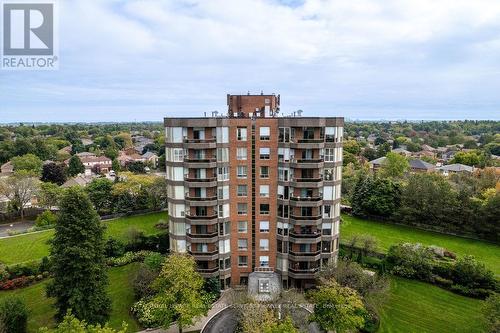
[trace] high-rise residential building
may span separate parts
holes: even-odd
[[[171,251],[186,252],[194,256],[200,273],[206,277],[219,277],[223,286],[247,284],[250,272],[272,270],[280,275],[284,286],[303,288],[311,286],[318,271],[329,262],[336,262],[339,245],[343,117],[304,117],[301,110],[289,115],[279,115],[280,95],[255,95],[227,95],[228,112],[225,116],[215,112],[208,116],[196,118],[165,118],[166,142],[166,165]]]

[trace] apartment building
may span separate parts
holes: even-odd
[[[165,118],[166,142],[166,175],[168,182],[168,205],[170,217],[170,242],[172,251],[189,253],[194,256],[200,273],[205,277],[218,277],[223,287],[248,283],[248,274],[255,271],[274,271],[281,276],[283,286],[305,288],[313,284],[315,276],[322,266],[337,259],[339,231],[343,117],[303,117],[300,112],[290,116],[279,115],[280,95],[256,95],[227,95],[228,112],[225,116],[214,114],[210,117],[190,118]]]

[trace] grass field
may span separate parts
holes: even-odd
[[[420,333],[451,332],[462,333],[484,332],[481,310],[482,301],[458,295],[426,283],[394,277],[391,280],[391,287],[388,299],[380,311],[381,326],[378,332],[383,333]]]
[[[7,265],[41,259],[41,258],[48,255],[49,249],[47,242],[52,236],[55,230],[49,230],[41,232],[28,234],[24,234],[17,236],[0,239],[0,262],[7,264]],[[160,219],[167,220],[167,212],[155,213],[128,217],[124,217],[104,222],[107,227],[106,236],[112,236],[118,239],[125,240],[129,229],[134,228],[141,230],[148,235],[158,232],[154,226]]]
[[[344,242],[349,239],[354,235],[369,234],[377,238],[380,250],[385,251],[392,245],[401,242],[421,243],[425,245],[435,245],[443,247],[452,251],[461,256],[466,255],[473,255],[482,262],[497,275],[500,275],[500,265],[499,261],[500,255],[500,246],[491,243],[427,231],[421,230],[415,228],[368,220],[358,218],[347,215],[343,215],[343,222],[341,226],[341,238]]]
[[[129,316],[129,310],[133,302],[133,292],[130,280],[138,267],[137,263],[121,267],[110,268],[108,272],[109,280],[108,293],[112,300],[112,311],[109,323],[112,328],[121,328],[122,322],[128,323],[128,332],[137,332],[140,328],[134,319]],[[28,306],[30,312],[28,326],[28,332],[38,332],[38,328],[46,326],[50,327],[54,325],[53,318],[55,311],[52,305],[53,301],[45,296],[45,288],[48,280],[28,287],[11,291],[4,291],[0,292],[0,298],[10,295],[16,295],[22,298]]]

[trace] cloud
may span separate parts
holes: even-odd
[[[61,2],[60,15],[61,64],[58,72],[35,73],[2,72],[0,76],[0,112],[15,121],[25,112],[27,118],[37,110],[73,109],[72,115],[79,120],[91,116],[99,118],[105,108],[124,114],[123,119],[140,118],[142,108],[147,109],[148,116],[155,114],[158,120],[173,109],[182,109],[185,114],[199,115],[202,111],[225,108],[225,94],[264,90],[283,94],[283,110],[303,109],[314,114],[338,114],[356,118],[398,116],[394,110],[401,110],[400,118],[409,118],[421,113],[423,117],[432,117],[434,111],[451,117],[455,115],[499,119],[499,98],[497,90],[500,83],[500,2],[493,0],[466,1],[462,0],[360,0],[356,1],[324,0],[212,0],[208,1],[180,0],[93,0],[69,0]],[[50,119],[58,120],[58,112],[50,112]]]

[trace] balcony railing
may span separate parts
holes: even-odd
[[[218,254],[218,250],[209,251],[205,252],[201,251],[196,251],[190,250],[192,251],[188,251],[188,253],[194,256],[199,256],[206,255],[204,256],[214,255]]]
[[[292,237],[297,238],[305,238],[303,239],[312,238],[317,238],[321,237],[321,233],[319,232],[307,232],[301,233],[291,232],[288,234]]]
[[[318,201],[322,200],[322,197],[320,196],[302,197],[300,196],[294,196],[290,197],[290,200],[295,201]]]
[[[210,182],[215,181],[218,179],[215,177],[203,178],[199,178],[187,177],[188,176],[184,177],[185,182],[186,181],[193,182]]]
[[[301,139],[300,139],[295,140],[299,143],[322,143],[324,142],[324,138],[322,138],[316,139],[318,138],[308,139],[303,138]]]
[[[294,268],[291,266],[289,266],[289,271],[296,273],[303,274],[311,273],[315,273],[319,271],[319,267],[309,268]]]
[[[194,233],[196,234],[191,233],[187,233],[187,236],[193,238],[211,238],[217,236],[218,234],[217,232],[213,232],[211,233]]]
[[[299,252],[289,251],[289,255],[290,254],[294,256],[316,256],[320,254],[322,252],[319,250],[315,251]]]
[[[218,217],[218,215],[217,214],[213,214],[211,215],[186,215],[185,217],[192,220],[199,220],[214,219]]]
[[[210,201],[217,200],[217,196],[203,197],[197,197],[185,196],[185,199],[191,201]]]
[[[290,214],[290,216],[292,219],[299,220],[316,220],[321,219],[321,215],[309,216],[298,215]]]
[[[184,142],[187,143],[215,143],[216,141],[216,137],[212,137],[214,138],[197,139],[189,138],[184,138]]]
[[[200,273],[214,273],[218,271],[219,269],[219,267],[216,267],[212,268],[197,268],[197,271]]]
[[[188,158],[190,157],[185,157],[184,160],[186,162],[205,163],[216,162],[216,158],[214,157],[196,157]]]
[[[323,159],[296,159],[294,160],[293,161],[293,162],[298,163],[319,163],[323,162]]]

